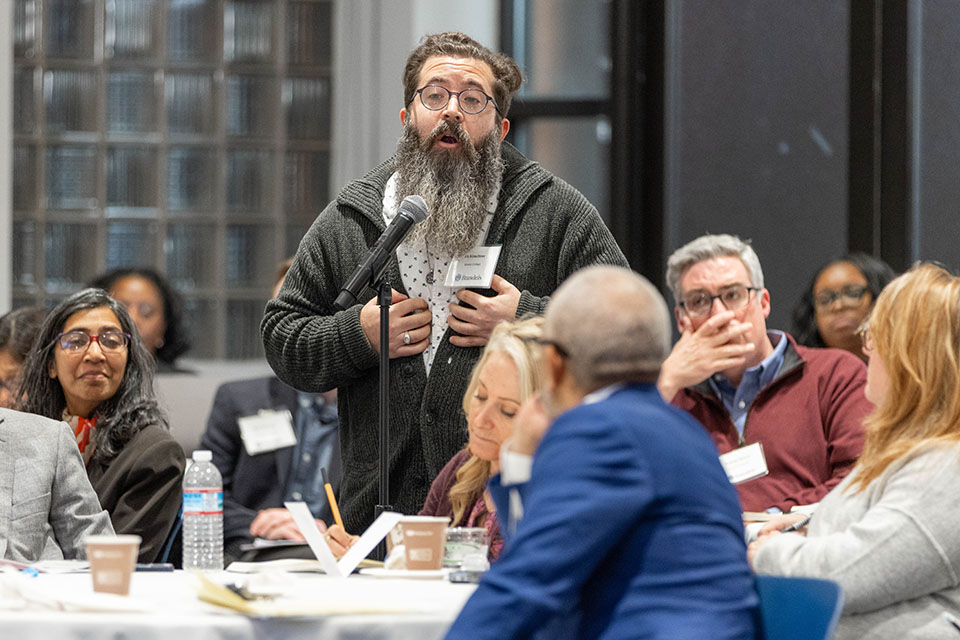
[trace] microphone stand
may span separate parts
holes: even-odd
[[[379,503],[375,507],[374,519],[386,511],[393,511],[389,496],[389,369],[389,310],[392,300],[392,289],[386,279],[381,279],[377,286],[380,314],[379,403]],[[377,545],[374,556],[378,560],[383,560],[386,555],[386,539]]]

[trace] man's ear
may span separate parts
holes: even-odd
[[[401,125],[405,125],[405,121],[407,113],[407,111],[405,107],[401,109],[399,114],[400,118]]]
[[[501,118],[500,126],[501,130],[500,135],[500,141],[502,142],[508,134],[510,127],[510,121],[506,118]]]
[[[771,311],[770,299],[770,295],[768,290],[765,288],[759,292],[760,303],[764,318],[768,318]]]
[[[680,333],[683,333],[684,327],[684,314],[679,306],[674,306],[674,312],[676,323],[677,328]]]
[[[546,375],[545,383],[548,389],[554,390],[559,387],[566,375],[566,370],[567,364],[566,360],[557,350],[553,345],[545,345],[543,350],[544,366],[544,371]]]

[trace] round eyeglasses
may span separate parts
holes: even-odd
[[[103,352],[118,352],[126,348],[130,338],[129,334],[114,330],[109,330],[93,335],[81,330],[73,330],[58,334],[55,339],[62,349],[69,353],[77,353],[84,352],[92,342],[97,342]]]
[[[842,308],[852,308],[860,305],[868,291],[868,287],[863,285],[846,285],[838,291],[827,289],[822,290],[814,295],[814,302],[816,309],[822,312],[829,310],[837,300],[840,300]]]
[[[492,103],[499,114],[499,110],[494,99],[480,89],[472,88],[457,92],[451,91],[439,85],[428,85],[416,91],[422,104],[426,109],[436,111],[444,109],[448,104],[451,97],[456,95],[460,110],[469,115],[475,115],[484,111],[488,103]]]
[[[719,299],[725,308],[730,311],[736,311],[746,306],[750,298],[750,292],[759,290],[758,288],[741,285],[731,285],[720,290],[717,295],[711,295],[707,290],[695,290],[685,293],[678,303],[690,318],[700,318],[708,316],[713,308],[713,301]]]

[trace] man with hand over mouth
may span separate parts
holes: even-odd
[[[862,362],[847,352],[799,347],[790,335],[765,327],[770,311],[770,295],[764,285],[760,262],[751,245],[732,235],[704,235],[677,249],[667,261],[667,282],[675,301],[674,314],[681,337],[662,366],[657,386],[665,400],[689,412],[707,428],[719,450],[728,478],[737,486],[744,511],[786,511],[794,506],[816,503],[850,471],[864,444],[862,421],[871,408],[863,392],[867,374]]]

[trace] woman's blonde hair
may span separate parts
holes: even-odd
[[[478,388],[480,373],[492,354],[501,353],[510,358],[517,368],[519,387],[518,397],[521,403],[541,388],[541,373],[538,361],[539,349],[535,341],[542,336],[542,317],[536,317],[512,322],[503,322],[495,327],[479,360],[473,369],[470,381],[463,399],[463,409],[469,418],[470,403]],[[481,498],[487,481],[491,475],[490,462],[471,455],[470,459],[458,470],[456,483],[452,486],[448,494],[453,510],[454,527],[464,516],[468,508]]]
[[[890,380],[886,395],[864,422],[866,434],[865,444],[851,486],[862,491],[892,463],[920,444],[960,441],[960,280],[941,267],[931,264],[917,264],[909,271],[893,280],[880,294],[869,320],[869,330],[873,343],[873,357],[880,358]]]

